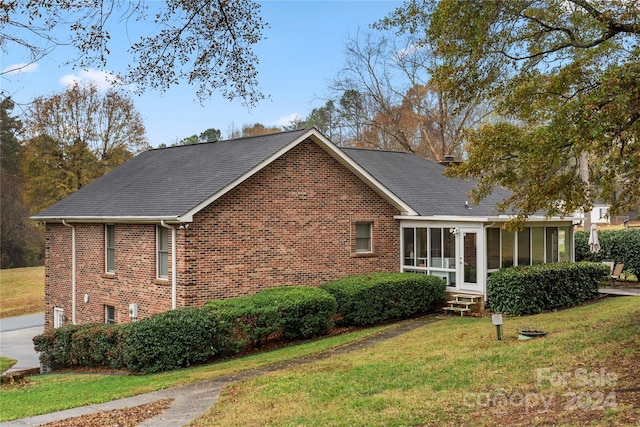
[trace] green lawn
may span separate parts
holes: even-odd
[[[4,372],[13,366],[16,362],[16,360],[12,359],[2,356],[0,356],[0,373]]]
[[[313,426],[532,425],[631,425],[640,417],[640,393],[622,393],[615,390],[637,387],[640,382],[640,306],[636,297],[611,298],[592,304],[558,312],[526,317],[505,319],[505,340],[497,341],[491,320],[486,318],[450,318],[370,348],[289,370],[274,373],[226,387],[217,405],[192,425],[236,426],[240,425]],[[524,326],[539,328],[548,332],[547,336],[528,341],[517,341],[516,330]],[[612,377],[616,381],[583,381],[583,377],[600,379]],[[556,378],[566,378],[566,384],[561,384]]]
[[[0,270],[0,318],[4,318],[40,312],[44,311],[44,266],[40,267],[34,267],[10,269],[4,269]]]
[[[193,424],[198,425],[360,425],[364,426],[439,425],[631,425],[640,415],[640,394],[617,392],[638,386],[640,375],[637,365],[640,360],[640,306],[636,297],[605,299],[596,303],[553,313],[505,319],[505,340],[497,341],[490,318],[462,318],[454,316],[374,346],[306,365],[269,374],[227,387],[215,407]],[[0,389],[0,421],[4,421],[137,394],[288,360],[334,347],[370,334],[373,330],[362,331],[217,364],[147,376],[114,376],[90,374],[52,374],[31,377],[28,384],[4,386]],[[544,329],[549,335],[529,341],[518,341],[515,337],[517,329],[524,326]],[[596,377],[603,374],[616,376],[614,382],[581,384],[578,378],[583,372]],[[523,404],[525,396],[542,397],[551,403],[548,411],[538,400],[536,405]],[[571,394],[592,399],[578,401],[578,408],[570,408]],[[547,380],[569,375],[568,385]],[[537,384],[540,374],[544,380]]]
[[[28,383],[2,386],[0,390],[0,422],[92,404],[100,403],[206,379],[210,379],[237,372],[311,355],[352,342],[394,326],[393,325],[371,328],[254,355],[203,366],[150,375],[133,375],[129,376],[117,375],[70,373],[57,373],[28,377]]]

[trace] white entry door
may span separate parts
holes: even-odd
[[[479,240],[481,229],[471,228],[460,228],[458,235],[457,253],[458,257],[457,275],[458,279],[459,289],[472,292],[481,292],[480,273],[480,263]]]

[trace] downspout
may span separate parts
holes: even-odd
[[[170,230],[171,230],[172,240],[171,238],[172,244],[171,254],[172,260],[171,264],[172,274],[171,273],[172,279],[171,278],[172,286],[171,290],[172,296],[172,309],[176,309],[177,305],[177,289],[176,285],[177,277],[176,266],[177,268],[176,251],[176,230],[174,226],[169,225],[163,220],[161,220],[161,226]]]
[[[76,325],[76,229],[75,225],[67,224],[66,220],[62,220],[62,225],[72,228],[72,324]]]

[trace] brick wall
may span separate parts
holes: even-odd
[[[156,281],[156,225],[139,225],[115,224],[115,274],[105,274],[104,224],[75,224],[76,230],[76,321],[80,324],[105,321],[105,305],[114,306],[116,323],[125,323],[131,321],[128,313],[129,303],[138,303],[140,319],[154,314],[171,309],[171,287],[167,281]],[[47,224],[45,295],[45,328],[53,328],[53,313],[54,307],[64,308],[65,324],[72,324],[72,231],[70,227],[56,224]],[[84,301],[88,294],[88,302]]]
[[[326,281],[347,275],[378,271],[397,271],[399,267],[399,225],[393,218],[397,210],[313,142],[304,142],[196,215],[185,236],[185,260],[183,273],[180,277],[182,302],[187,305],[200,305],[210,299],[221,299],[254,293],[264,288],[286,285],[318,285]],[[355,221],[373,222],[373,255],[356,255],[355,250]]]
[[[318,285],[329,280],[347,275],[378,271],[399,271],[399,225],[393,218],[397,210],[313,142],[304,142],[196,215],[188,229],[177,230],[177,306],[199,306],[208,300],[251,294],[265,288],[286,285]],[[105,322],[104,305],[114,306],[116,324],[129,322],[128,303],[138,303],[140,319],[171,308],[171,232],[169,232],[169,281],[156,281],[156,225],[115,224],[115,275],[105,275],[104,224],[76,224],[77,254],[77,323]],[[46,251],[46,328],[53,328],[53,308],[58,307],[65,309],[66,324],[71,324],[71,228],[57,224],[48,224]],[[372,222],[373,254],[359,254],[355,252],[355,222]],[[83,301],[86,293],[90,302]]]

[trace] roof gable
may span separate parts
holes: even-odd
[[[311,139],[404,213],[411,215],[417,214],[407,204],[385,188],[373,177],[316,130],[317,129],[293,131],[247,138],[150,150],[140,154],[42,212],[32,217],[32,219],[51,222],[65,220],[104,222],[108,221],[139,222],[159,221],[190,222],[195,214],[304,140]]]

